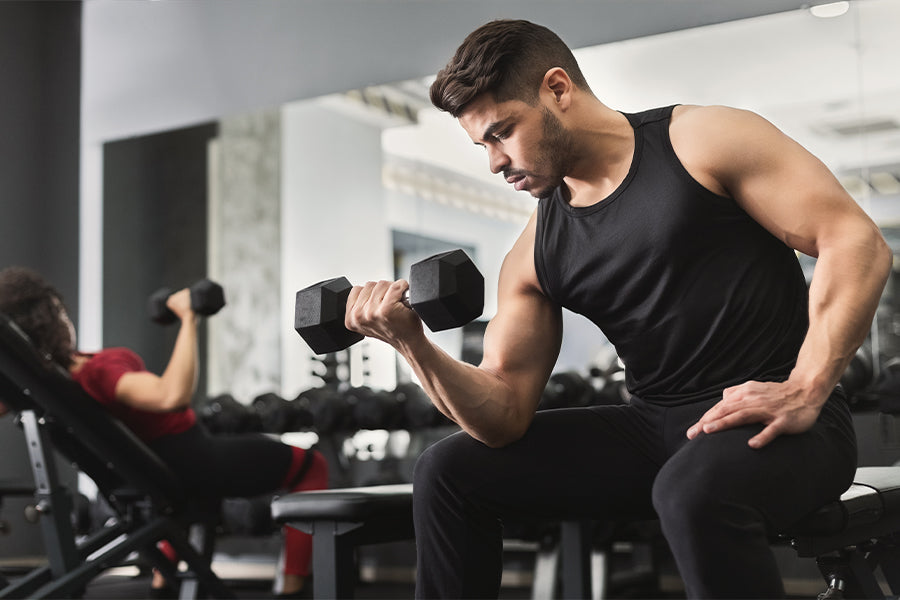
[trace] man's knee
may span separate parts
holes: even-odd
[[[429,487],[440,480],[446,480],[464,472],[466,451],[465,447],[470,438],[461,432],[447,437],[431,445],[420,454],[414,466],[413,476],[414,484],[422,488]]]
[[[694,484],[695,480],[691,478],[686,479],[674,470],[662,470],[656,480],[652,490],[652,500],[654,508],[662,521],[675,520],[692,520],[707,514],[710,508],[710,504],[713,500],[709,489],[699,488]]]

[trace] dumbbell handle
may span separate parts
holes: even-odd
[[[435,332],[461,326],[481,314],[483,307],[484,279],[471,260],[461,249],[429,257],[412,265],[410,273],[410,288],[401,301],[416,312],[428,328]],[[361,334],[347,330],[344,325],[347,300],[352,286],[344,276],[320,282],[297,292],[295,307],[295,329],[317,355],[345,349],[364,338]]]

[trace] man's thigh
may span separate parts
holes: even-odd
[[[438,454],[439,458],[430,457],[424,462],[441,473],[434,476],[448,478],[459,493],[482,507],[501,516],[519,516],[557,518],[617,518],[626,517],[645,518],[653,515],[650,493],[660,462],[658,425],[655,413],[637,410],[630,406],[621,405],[539,411],[522,439],[501,448],[490,448],[464,433],[458,433],[438,443],[430,450]]]
[[[760,450],[748,446],[748,440],[761,431],[763,425],[755,424],[700,436],[684,443],[660,471],[657,486],[685,486],[702,491],[705,496],[728,503],[745,504],[757,509],[771,528],[778,529],[788,526],[825,503],[839,496],[849,484],[855,470],[856,452],[851,420],[845,404],[835,396],[825,405],[818,421],[809,431],[800,434],[782,435]]]

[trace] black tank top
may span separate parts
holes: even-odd
[[[635,132],[635,149],[630,171],[620,186],[607,199],[588,207],[571,207],[565,199],[561,186],[539,202],[535,244],[535,267],[544,293],[554,302],[588,318],[603,331],[626,366],[626,382],[630,392],[650,402],[673,405],[720,396],[723,388],[750,380],[784,380],[792,370],[808,326],[807,284],[794,251],[764,229],[731,199],[714,194],[691,177],[679,161],[671,145],[668,129],[673,106],[626,115]]]

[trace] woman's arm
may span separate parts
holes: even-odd
[[[164,372],[160,375],[144,371],[127,373],[121,376],[115,388],[116,399],[125,404],[143,410],[157,412],[170,412],[188,407],[196,390],[199,363],[197,329],[198,318],[191,308],[189,289],[183,289],[171,295],[167,301],[167,307],[178,316],[181,322],[171,357]]]

